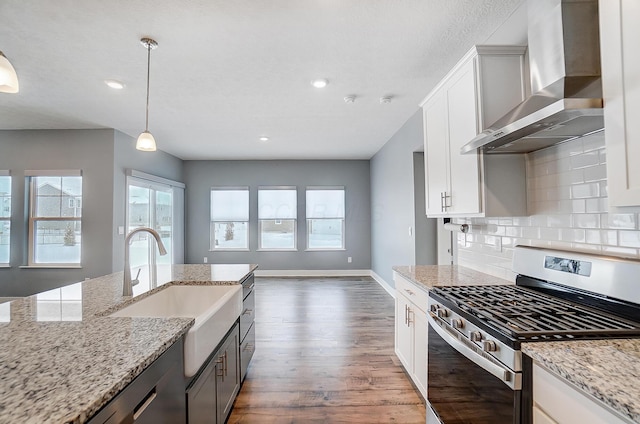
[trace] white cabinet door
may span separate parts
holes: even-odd
[[[447,212],[454,214],[476,214],[482,212],[480,197],[480,181],[478,154],[461,154],[460,149],[478,134],[478,111],[476,101],[476,73],[474,67],[474,61],[470,60],[459,70],[447,91],[447,102],[449,130],[450,183],[451,189]]]
[[[396,292],[396,317],[395,348],[396,354],[409,373],[412,371],[413,355],[413,341],[412,328],[409,326],[408,321],[409,310],[411,303],[402,295],[398,292]]]
[[[552,419],[547,415],[539,408],[535,406],[533,408],[533,424],[558,424],[557,422]]]
[[[640,2],[636,0],[600,0],[599,5],[602,67],[604,102],[605,133],[607,153],[607,169],[609,202],[610,206],[640,206],[640,167],[638,163],[640,156],[640,85],[640,56],[637,51],[637,45],[640,38]]]
[[[425,186],[426,190],[426,211],[427,215],[439,215],[443,213],[443,193],[448,192],[448,138],[446,97],[444,92],[441,92],[424,105],[423,109],[425,138],[425,172],[426,182]]]
[[[428,324],[426,313],[414,306],[413,322],[414,330],[414,349],[413,353],[414,359],[414,371],[413,375],[415,383],[425,399],[426,399],[427,378],[427,336]]]

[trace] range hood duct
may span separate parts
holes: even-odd
[[[580,137],[604,129],[602,90],[600,72],[600,55],[598,9],[597,0],[528,0],[528,32],[532,95],[461,148],[461,153],[468,153],[480,150],[486,153],[527,153]]]

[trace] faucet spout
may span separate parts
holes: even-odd
[[[147,227],[138,227],[128,233],[125,239],[124,275],[123,286],[123,296],[133,296],[130,262],[129,253],[132,236],[140,232],[148,232],[154,237],[157,243],[160,255],[166,255],[167,253],[166,249],[158,232],[151,228]]]

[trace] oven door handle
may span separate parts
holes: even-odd
[[[447,332],[444,327],[449,325],[440,319],[433,313],[429,311],[428,321],[431,326],[444,341],[461,354],[494,376],[498,378],[505,384],[513,390],[521,390],[521,381],[520,376],[507,368],[499,365],[482,356],[457,338]],[[451,331],[457,331],[452,329]]]

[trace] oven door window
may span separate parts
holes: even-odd
[[[497,378],[461,354],[448,344],[432,327],[430,322],[428,333],[428,381],[427,397],[429,404],[443,424],[520,424],[520,407],[521,391],[514,391]]]

